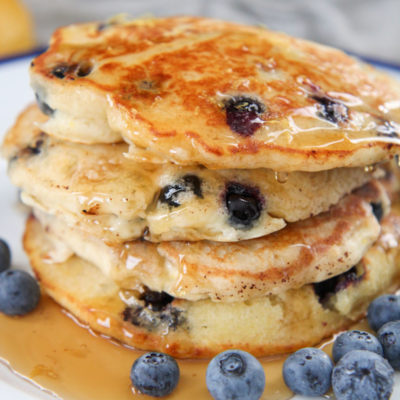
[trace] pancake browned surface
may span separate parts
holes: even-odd
[[[172,241],[155,244],[137,241],[116,245],[106,243],[79,230],[66,226],[61,220],[38,213],[39,218],[58,251],[54,250],[50,256],[57,261],[63,261],[74,253],[98,267],[124,289],[133,289],[145,285],[154,291],[163,291],[175,297],[190,300],[211,299],[215,301],[232,302],[260,297],[273,293],[278,294],[292,288],[298,288],[308,283],[321,281],[344,272],[356,264],[377,239],[381,231],[379,221],[389,210],[388,196],[379,182],[372,182],[353,194],[347,196],[336,206],[327,212],[300,222],[291,224],[278,232],[256,239],[232,243],[201,241],[194,242]],[[380,209],[380,215],[374,216],[374,205]]]
[[[116,19],[106,24],[93,23],[73,25],[59,29],[54,33],[48,50],[33,61],[31,69],[32,84],[43,110],[52,116],[42,127],[47,132],[65,139],[86,143],[126,141],[131,144],[130,156],[138,160],[161,164],[166,160],[185,165],[201,164],[209,168],[269,168],[279,171],[316,171],[342,167],[368,165],[382,160],[399,151],[400,87],[398,82],[337,50],[257,27],[250,27],[211,19],[188,17],[148,18],[129,21]]]
[[[52,263],[50,254],[53,247],[39,223],[33,217],[28,221],[24,244],[34,270],[42,286],[54,299],[95,330],[142,349],[160,350],[179,357],[208,357],[228,348],[240,348],[258,356],[292,351],[300,347],[314,345],[327,336],[348,326],[361,317],[372,299],[382,293],[396,289],[399,276],[398,243],[400,231],[400,218],[398,212],[393,212],[382,220],[382,233],[379,239],[367,252],[357,265],[346,272],[321,283],[305,285],[301,288],[288,290],[278,295],[272,295],[251,300],[230,303],[207,300],[191,301],[175,299],[162,292],[136,291],[123,290],[93,265],[74,255],[62,263]]]
[[[283,228],[287,222],[295,222],[326,211],[345,195],[380,173],[366,173],[363,168],[343,168],[313,173],[307,172],[293,172],[284,176],[284,182],[270,169],[238,170],[209,170],[198,167],[185,167],[173,165],[155,165],[138,163],[123,157],[128,148],[125,143],[84,145],[59,140],[46,135],[38,128],[38,124],[46,119],[35,105],[25,110],[5,138],[2,152],[10,160],[8,171],[12,182],[22,190],[22,199],[26,204],[58,216],[68,223],[77,225],[83,230],[114,243],[137,239],[142,236],[150,241],[181,240],[200,240],[204,239],[228,242],[260,237]],[[238,204],[241,195],[244,205]]]
[[[360,319],[371,299],[398,286],[399,272],[400,207],[390,208],[400,187],[388,161],[400,152],[400,83],[337,50],[260,28],[195,17],[115,19],[102,23],[75,24],[55,31],[48,50],[32,61],[30,73],[38,105],[27,108],[7,135],[2,152],[8,158],[11,181],[22,189],[21,199],[34,209],[27,225],[23,244],[43,288],[63,306],[94,329],[138,348],[164,351],[178,357],[208,357],[228,348],[240,348],[260,356],[285,352],[313,344]]]

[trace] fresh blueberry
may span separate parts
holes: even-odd
[[[229,221],[234,225],[241,227],[247,227],[249,226],[260,217],[263,205],[260,194],[257,188],[247,186],[234,182],[227,184],[225,195],[225,204],[229,214]]]
[[[225,105],[226,117],[226,121],[231,130],[244,136],[250,136],[262,125],[262,121],[259,116],[265,111],[265,107],[259,100],[244,96],[236,96],[238,97],[233,97],[228,100]]]
[[[355,330],[351,330],[342,333],[337,337],[334,343],[332,351],[333,360],[336,363],[347,353],[353,350],[367,350],[378,354],[383,356],[383,350],[381,345],[377,338],[373,335],[369,333],[364,331]]]
[[[294,393],[306,396],[320,396],[326,393],[330,389],[331,376],[333,364],[328,355],[319,349],[313,348],[303,348],[294,353],[287,358],[283,366],[283,377],[286,384]]]
[[[136,360],[132,366],[130,374],[130,378],[134,387],[144,394],[155,397],[159,397],[166,396],[174,390],[178,383],[180,375],[179,367],[176,361],[170,356],[166,354],[157,352],[150,352],[143,355]]]
[[[367,316],[368,322],[370,326],[373,330],[378,331],[385,323],[396,320],[400,320],[400,296],[392,295],[384,295],[375,299],[369,306],[367,312]]]
[[[263,368],[257,359],[249,353],[239,350],[229,350],[219,354],[212,359],[208,366],[206,374],[206,381],[207,387],[210,393],[215,400],[256,400],[260,399],[265,387],[265,374]]]
[[[347,106],[340,102],[326,96],[313,96],[312,98],[318,102],[318,116],[333,123],[338,123],[347,121],[348,117],[348,110]]]
[[[378,338],[383,348],[384,356],[395,370],[400,370],[400,320],[396,321],[392,321],[385,324],[379,329],[378,334]]]
[[[10,267],[11,261],[11,254],[10,249],[8,245],[4,240],[0,239],[0,272],[2,272],[6,270]]]
[[[332,387],[337,400],[385,400],[389,399],[393,389],[394,379],[394,370],[386,360],[381,356],[375,353],[365,350],[353,350],[342,357],[333,370],[332,375]]]
[[[38,304],[40,297],[40,289],[36,280],[30,275],[27,272],[19,270],[10,270],[0,273],[0,311],[8,315],[24,315],[35,309]]]

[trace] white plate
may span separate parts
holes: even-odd
[[[29,86],[27,69],[31,58],[27,57],[22,59],[0,63],[0,139],[11,125],[20,111],[30,102],[34,100],[34,96]],[[4,160],[0,160],[0,237],[5,239],[11,247],[14,267],[29,269],[29,262],[23,251],[21,241],[24,226],[25,216],[20,210],[16,208],[17,189],[11,185],[6,175],[6,164]],[[31,400],[35,399],[46,400],[57,398],[14,373],[6,366],[0,363],[0,399],[25,400]],[[400,373],[396,373],[396,379],[395,390],[391,398],[400,400]],[[391,73],[400,78],[400,69],[387,69]],[[297,396],[292,400],[306,400],[306,397]]]

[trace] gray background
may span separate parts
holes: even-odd
[[[367,56],[400,64],[400,0],[202,0],[170,0],[166,1],[154,0],[23,0],[34,15],[38,38],[41,44],[46,44],[51,33],[57,26],[82,21],[101,20],[122,12],[135,16],[150,14],[158,16],[184,14],[200,15],[253,24],[263,24],[272,29],[283,31],[293,35],[310,39]]]

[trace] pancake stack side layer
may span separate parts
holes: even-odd
[[[400,274],[399,244],[400,236],[399,174],[395,159],[400,152],[400,83],[340,51],[261,28],[203,18],[187,17],[125,19],[118,17],[105,22],[71,25],[55,31],[48,50],[32,61],[30,72],[37,103],[26,108],[6,135],[2,148],[11,181],[21,189],[21,200],[32,208],[24,238],[25,250],[44,291],[91,328],[138,348],[163,351],[177,357],[209,357],[229,348],[240,348],[262,357],[316,344],[324,338],[351,325],[363,316],[370,301],[380,294],[398,289]]]

